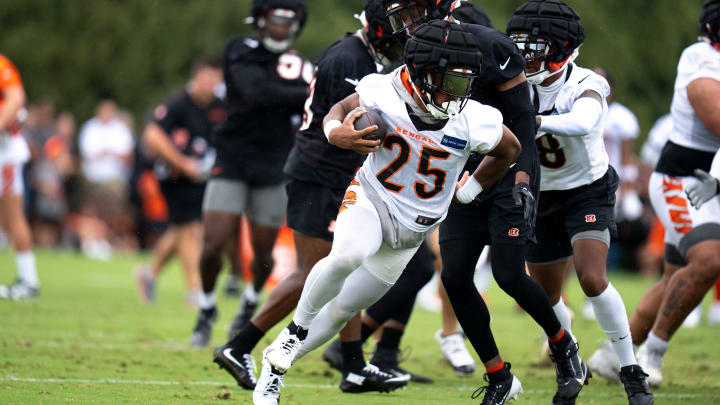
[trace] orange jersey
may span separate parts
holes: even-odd
[[[22,86],[22,80],[18,70],[12,62],[4,55],[0,54],[0,105],[4,100],[2,94],[6,89],[16,86]],[[13,135],[19,135],[19,126],[14,122],[9,128]]]

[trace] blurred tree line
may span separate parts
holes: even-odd
[[[164,99],[168,93],[185,84],[193,59],[219,55],[226,41],[234,36],[252,34],[244,20],[249,14],[251,0],[221,0],[199,1],[177,0],[10,0],[0,2],[0,21],[3,31],[0,41],[0,50],[15,62],[23,76],[30,100],[45,97],[53,101],[57,110],[70,110],[81,122],[91,116],[97,102],[103,98],[113,98],[142,121],[145,112]],[[565,0],[581,14],[587,38],[577,61],[585,67],[603,66],[615,76],[617,99],[631,108],[638,116],[645,134],[656,118],[669,110],[677,62],[682,49],[697,39],[697,16],[703,0],[656,0],[652,1],[604,0]],[[308,0],[309,20],[296,46],[308,59],[315,60],[327,46],[348,31],[355,31],[360,25],[352,16],[362,9],[363,0]],[[503,30],[509,17],[522,0],[473,0],[488,12],[496,28]]]

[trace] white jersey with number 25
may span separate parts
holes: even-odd
[[[372,74],[361,79],[356,89],[363,107],[378,109],[390,132],[379,150],[369,155],[360,170],[361,178],[367,181],[362,185],[372,187],[384,200],[393,215],[406,227],[417,232],[424,232],[433,224],[443,220],[454,195],[455,186],[470,152],[487,153],[496,147],[502,136],[502,114],[496,109],[470,100],[457,119],[450,120],[439,130],[420,130],[413,124],[404,101],[392,83],[393,75],[401,75],[406,91],[410,91],[407,74],[403,66],[386,75]]]

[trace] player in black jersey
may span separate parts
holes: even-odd
[[[365,158],[362,154],[330,145],[323,131],[323,119],[333,105],[353,93],[359,80],[369,74],[378,72],[378,65],[388,67],[402,55],[402,46],[393,39],[380,0],[366,0],[362,20],[363,27],[354,33],[350,33],[334,43],[320,57],[305,106],[303,122],[284,170],[289,178],[287,224],[293,229],[297,255],[297,269],[277,285],[257,314],[242,328],[237,336],[215,351],[214,361],[230,373],[243,388],[253,389],[256,383],[255,367],[251,352],[266,332],[293,311],[298,302],[307,276],[315,263],[328,254],[332,245],[333,224],[347,187]],[[347,392],[386,391],[405,384],[407,379],[379,372],[374,368],[366,368],[359,345],[354,348],[357,378],[344,378],[340,388]]]
[[[200,253],[202,227],[200,222],[202,201],[206,180],[215,157],[215,151],[210,145],[210,138],[214,127],[226,118],[226,110],[220,99],[214,94],[215,88],[222,80],[220,63],[212,60],[200,60],[193,65],[190,81],[185,90],[173,95],[163,104],[154,109],[154,120],[144,129],[143,140],[158,157],[154,165],[154,171],[168,206],[170,227],[161,238],[168,240],[171,247],[169,252],[164,252],[160,242],[156,247],[149,267],[135,272],[141,296],[145,301],[154,301],[155,281],[163,266],[173,253],[177,254],[184,268],[189,294],[199,295],[200,287],[198,264]]]
[[[475,266],[484,245],[490,244],[491,263],[495,280],[543,329],[548,336],[557,375],[558,389],[553,403],[573,402],[589,377],[586,366],[579,357],[575,339],[562,328],[542,287],[525,273],[525,252],[528,241],[532,240],[535,211],[535,199],[539,186],[539,165],[535,138],[534,110],[529,93],[529,87],[524,74],[525,62],[514,44],[505,34],[491,28],[470,24],[470,30],[476,38],[483,56],[483,70],[474,83],[472,99],[499,109],[503,114],[504,122],[522,143],[522,152],[515,165],[492,187],[481,192],[471,205],[452,204],[446,219],[440,226],[440,243],[443,266],[442,281],[462,327],[486,367],[489,383],[485,390],[484,403],[502,404],[519,391],[509,365],[504,363],[500,356],[489,325],[490,316],[485,303],[473,283]],[[419,23],[435,18],[443,18],[460,3],[455,1],[401,0],[384,0],[386,11],[396,33],[412,34]],[[483,156],[470,156],[465,169],[471,172],[482,163]]]
[[[215,143],[218,153],[203,201],[203,221],[205,230],[200,265],[203,292],[197,322],[190,341],[194,346],[206,346],[210,339],[212,325],[217,317],[214,292],[217,277],[222,265],[222,253],[227,241],[237,234],[240,215],[247,214],[255,256],[251,265],[254,279],[253,285],[246,288],[245,297],[237,317],[240,321],[250,318],[262,288],[273,267],[272,248],[284,217],[286,201],[282,169],[293,141],[293,116],[299,119],[312,74],[312,65],[289,49],[301,30],[306,18],[305,0],[254,0],[252,4],[252,20],[257,36],[230,40],[223,53],[223,70],[227,91],[228,118],[216,132]]]

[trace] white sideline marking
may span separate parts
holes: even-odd
[[[224,386],[235,387],[234,382],[200,381],[165,381],[143,380],[122,380],[109,378],[107,379],[75,379],[53,378],[24,378],[7,375],[3,377],[0,377],[0,381],[11,382],[42,383],[70,383],[93,384],[119,384],[142,385],[156,385],[167,386],[186,385],[209,386]],[[692,398],[716,398],[716,395],[706,394],[660,392],[654,394],[655,398],[685,399]],[[286,387],[293,388],[332,389],[338,389],[337,385],[315,384],[287,384]],[[550,394],[554,392],[550,390],[531,390],[524,390],[524,394]],[[461,387],[454,387],[455,390],[470,391],[476,388],[463,386]],[[614,396],[608,393],[596,393],[593,395],[605,397]]]

